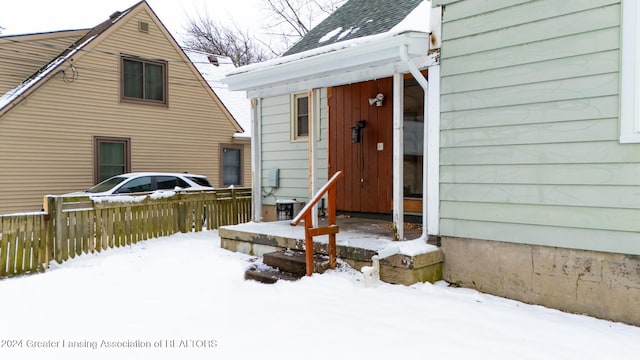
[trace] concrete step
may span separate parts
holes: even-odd
[[[279,251],[263,254],[263,263],[271,267],[279,269],[281,271],[300,275],[302,276],[306,274],[306,265],[305,252],[303,251],[283,250],[285,251]],[[329,260],[327,255],[316,254],[314,258],[314,273],[323,273],[329,268]]]
[[[294,281],[300,279],[303,275],[288,273],[290,272],[282,272],[277,269],[266,266],[257,266],[253,265],[246,270],[244,275],[245,280],[252,280],[267,284],[273,284],[279,280]]]

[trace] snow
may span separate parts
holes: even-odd
[[[243,129],[245,133],[236,134],[236,137],[250,137],[251,133],[251,108],[250,101],[246,96],[245,91],[231,91],[226,84],[221,83],[221,79],[225,76],[236,69],[232,61],[229,57],[220,55],[210,54],[198,51],[185,49],[184,51],[202,75],[209,85]],[[218,66],[213,65],[209,60],[209,56],[215,56],[218,61]]]
[[[228,73],[227,77],[244,73],[266,69],[320,55],[354,47],[373,43],[394,37],[407,32],[414,32],[429,33],[430,1],[425,0],[421,3],[404,19],[387,32],[335,42],[329,44],[305,51],[260,62],[239,67]],[[319,41],[320,44],[327,41],[339,34],[343,29],[341,26],[324,35]],[[367,23],[373,21],[368,19]],[[347,34],[342,35],[342,37],[346,36]]]
[[[355,34],[360,29],[359,27],[353,28],[355,27],[350,27],[350,28],[346,30],[339,34],[337,40],[339,41],[350,34]]]
[[[0,333],[0,359],[131,359],[242,359],[261,358],[348,359],[430,358],[453,359],[633,359],[640,353],[640,328],[526,304],[480,293],[474,290],[450,287],[444,282],[406,286],[381,283],[375,288],[364,287],[362,274],[342,265],[341,269],[291,282],[266,285],[243,279],[243,272],[255,258],[221,249],[217,231],[205,231],[148,240],[134,245],[81,256],[61,264],[53,264],[46,273],[0,280],[0,301],[3,311]]]
[[[399,23],[389,30],[390,33],[397,33],[407,31],[413,31],[430,32],[429,22],[430,16],[431,2],[426,0],[421,3],[411,12]]]
[[[96,203],[136,203],[143,202],[147,197],[147,195],[141,195],[137,196],[131,195],[112,195],[110,196],[89,196],[90,200]]]
[[[354,230],[350,230],[345,232],[340,232],[336,234],[336,244],[340,246],[348,246],[377,251],[381,258],[396,254],[412,256],[429,253],[437,250],[436,246],[428,244],[421,238],[404,241],[394,241],[386,237],[375,235],[371,233],[360,233]],[[296,238],[300,239],[304,239],[304,224],[302,223],[296,226],[291,226],[291,220],[284,221],[262,222],[261,223],[251,222],[229,226],[225,228],[246,232],[265,234],[271,236]],[[314,237],[314,241],[321,243],[328,243],[328,235]],[[278,200],[286,203],[289,200]]]
[[[86,45],[92,41],[97,35],[93,35],[68,53],[54,60],[45,67],[42,71],[37,74],[1,96],[0,97],[0,110],[15,100],[21,95],[26,92],[29,88],[48,75],[60,65],[71,58]]]
[[[323,43],[330,40],[332,38],[341,32],[342,32],[343,27],[339,27],[329,32],[320,38],[318,42],[321,43]]]

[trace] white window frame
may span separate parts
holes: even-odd
[[[621,27],[622,31],[621,65],[620,114],[620,143],[640,143],[640,46],[637,44],[640,39],[640,4],[635,0],[622,0],[622,23]]]
[[[291,101],[290,99],[291,107],[291,141],[308,141],[309,135],[298,135],[298,108],[297,104],[300,97],[306,97],[309,102],[309,98],[310,100],[309,92],[302,92],[298,93],[291,94]],[[308,112],[312,111],[310,102],[308,105]],[[311,114],[307,114],[308,118],[312,115]]]

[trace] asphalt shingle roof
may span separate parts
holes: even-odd
[[[403,20],[403,19],[424,0],[349,0],[326,19],[311,30],[298,42],[283,54],[284,56],[302,52],[323,46],[351,39],[383,33],[388,31]],[[335,34],[327,40],[327,34]]]

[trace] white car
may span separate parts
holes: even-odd
[[[92,196],[115,195],[128,195],[140,193],[147,193],[159,190],[174,190],[197,191],[214,190],[206,176],[186,173],[160,173],[143,172],[139,173],[130,173],[113,176],[86,190],[67,194],[64,196]]]

